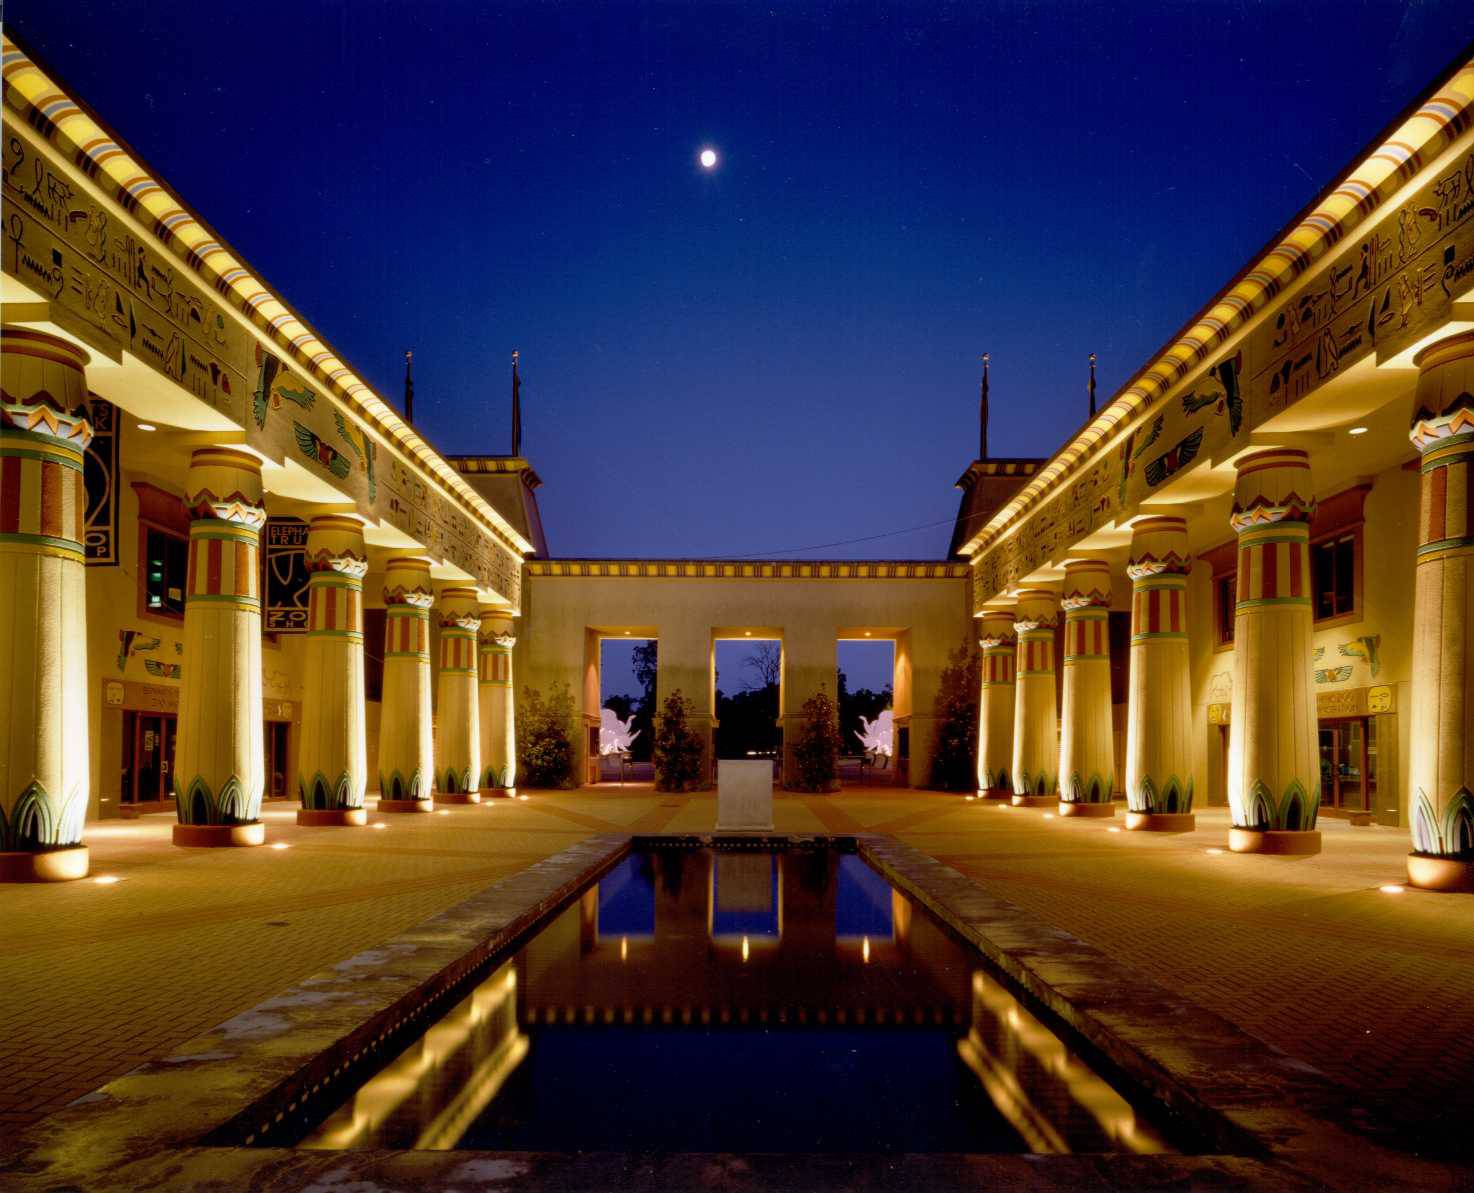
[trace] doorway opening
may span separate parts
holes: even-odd
[[[265,724],[265,786],[263,798],[270,800],[285,799],[289,797],[288,785],[289,763],[289,722],[267,720]]]
[[[781,761],[780,698],[782,675],[782,643],[779,639],[751,637],[745,632],[741,638],[717,638],[713,644],[713,655],[716,719],[716,755],[718,759],[747,760],[769,759],[777,767]]]
[[[597,749],[597,782],[652,782],[654,777],[652,758],[654,738],[658,644],[656,639],[626,635],[602,638],[599,645],[600,719],[596,741],[589,744]]]
[[[120,811],[124,819],[146,814],[174,809],[172,774],[174,762],[177,718],[174,714],[123,710],[121,798]]]
[[[1376,789],[1377,747],[1376,717],[1352,717],[1320,720],[1318,726],[1321,791],[1320,810],[1331,815],[1343,815],[1360,824],[1371,824],[1374,818]]]
[[[894,786],[897,782],[900,735],[894,724],[894,683],[897,645],[893,639],[868,637],[840,639],[837,644],[837,682],[840,746],[840,779],[844,785],[873,785]]]

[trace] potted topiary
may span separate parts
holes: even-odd
[[[821,686],[820,690],[806,700],[801,708],[802,720],[794,747],[796,785],[798,789],[811,792],[830,792],[838,789],[838,763],[840,740],[837,724],[838,709],[836,703]]]
[[[704,753],[701,740],[688,724],[692,706],[679,689],[667,696],[657,720],[653,755],[656,790],[678,792],[699,789],[702,785],[702,761]]]
[[[571,734],[574,706],[570,688],[565,682],[554,689],[546,701],[538,689],[525,687],[517,721],[518,770],[521,780],[527,786],[535,788],[571,788],[575,786],[573,744]]]

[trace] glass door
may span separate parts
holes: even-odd
[[[1374,723],[1370,718],[1351,718],[1332,721],[1321,721],[1319,727],[1319,746],[1322,806],[1356,812],[1371,811],[1375,785],[1373,770],[1376,758]]]
[[[171,771],[174,759],[176,719],[173,715],[126,711],[124,724],[122,802],[128,805],[161,803],[172,799]]]
[[[266,780],[265,799],[283,799],[287,797],[287,778],[288,752],[287,739],[289,723],[281,721],[268,721],[265,725]]]

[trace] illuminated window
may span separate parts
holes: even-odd
[[[147,526],[145,543],[142,584],[145,610],[158,615],[183,617],[188,560],[188,541],[170,532]]]
[[[1314,616],[1316,621],[1350,616],[1356,611],[1356,568],[1360,533],[1352,531],[1335,535],[1312,544],[1310,548],[1312,573],[1314,584]]]

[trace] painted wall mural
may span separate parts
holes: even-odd
[[[116,407],[104,399],[93,397],[89,399],[89,419],[93,428],[93,437],[84,454],[84,481],[87,503],[84,527],[84,547],[87,566],[113,566],[117,565],[118,523],[119,433]]]
[[[465,509],[396,455],[386,476],[373,438],[340,403],[288,361],[263,347],[181,263],[138,237],[121,214],[91,198],[42,151],[34,131],[19,123],[6,125],[0,176],[3,269],[51,301],[54,321],[115,361],[127,350],[247,431],[247,442],[274,459],[291,459],[348,493],[368,517],[389,522],[423,542],[428,551],[463,568],[480,583],[520,606],[520,559],[511,547],[487,534]]]
[[[119,648],[116,660],[118,672],[127,676],[129,660],[137,658],[148,676],[158,679],[178,681],[181,674],[182,641],[157,635],[145,630],[127,628],[118,630]],[[170,662],[156,656],[168,654],[171,649],[176,661]]]
[[[1216,361],[1185,392],[1157,404],[1141,418],[1118,449],[1095,462],[1026,518],[1008,538],[985,550],[974,563],[974,608],[1025,578],[1038,567],[1059,559],[1075,542],[1112,519],[1131,512],[1161,486],[1196,463],[1224,453],[1233,443],[1374,351],[1380,360],[1397,354],[1449,317],[1453,294],[1474,275],[1474,149],[1465,149],[1453,163],[1359,239],[1349,240],[1317,277]]]

